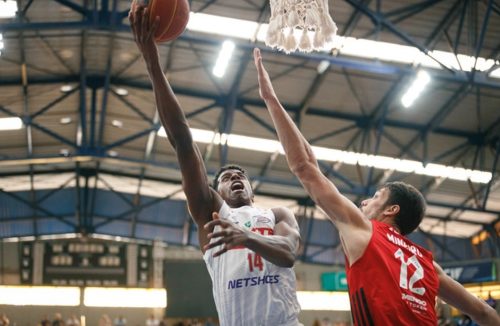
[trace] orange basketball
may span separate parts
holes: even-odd
[[[178,37],[184,31],[189,19],[189,4],[187,0],[150,0],[148,5],[150,16],[150,21],[153,22],[155,17],[159,16],[159,25],[156,31],[155,36],[156,42],[165,42],[170,41]]]

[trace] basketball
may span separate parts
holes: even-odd
[[[189,4],[187,0],[151,0],[148,5],[150,16],[150,21],[153,22],[155,17],[159,16],[159,24],[155,34],[155,42],[165,42],[170,41],[178,37],[184,31],[189,19]]]

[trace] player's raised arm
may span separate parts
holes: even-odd
[[[158,16],[154,22],[150,22],[147,7],[134,2],[129,13],[129,18],[135,41],[144,58],[151,81],[160,118],[169,140],[175,150],[182,174],[183,187],[186,195],[191,215],[198,225],[202,226],[211,219],[211,212],[220,208],[220,197],[210,188],[202,156],[193,140],[186,117],[169,83],[162,70],[159,60],[158,49],[153,36],[159,22]],[[200,240],[206,238],[200,235]],[[200,233],[204,232],[200,226]]]
[[[281,104],[275,93],[269,76],[263,65],[261,55],[259,49],[254,49],[254,56],[255,63],[258,73],[258,78],[260,89],[260,94],[266,105],[270,113],[280,141],[283,146],[290,169],[299,179],[311,197],[337,225],[340,231],[346,226],[370,230],[370,225],[361,212],[351,201],[340,193],[336,187],[321,171],[311,147]]]
[[[460,284],[447,275],[438,264],[434,262],[434,266],[438,275],[439,281],[439,289],[438,296],[447,303],[453,306],[472,318],[476,322],[481,326],[500,325],[500,318],[496,311],[484,301],[476,297],[470,293]]]

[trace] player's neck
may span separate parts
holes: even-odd
[[[228,200],[230,201],[226,201],[226,202],[230,208],[239,208],[245,206],[253,206],[253,205],[252,201],[238,200],[232,200],[234,201]]]

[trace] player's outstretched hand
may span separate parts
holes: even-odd
[[[214,230],[208,234],[208,240],[215,239],[215,241],[210,242],[204,246],[204,251],[218,246],[223,245],[222,249],[214,253],[213,257],[219,256],[231,249],[240,246],[245,246],[249,237],[249,231],[237,225],[230,221],[221,219],[216,211],[212,214],[213,220],[205,224],[204,227],[207,230]],[[220,229],[214,233],[215,230],[215,226],[220,226]]]
[[[147,61],[152,55],[157,55],[157,47],[154,38],[155,32],[159,24],[159,17],[155,17],[154,21],[151,24],[149,17],[149,9],[143,4],[138,3],[138,1],[134,0],[131,6],[128,17],[130,22],[131,29],[136,43],[139,49]]]
[[[254,47],[254,62],[258,73],[259,93],[261,97],[264,101],[269,100],[276,98],[275,92],[272,85],[269,75],[264,66],[262,62],[262,58],[261,54],[260,49]]]

